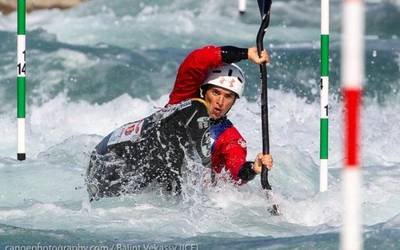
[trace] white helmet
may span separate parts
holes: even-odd
[[[224,64],[217,68],[210,70],[207,77],[205,81],[202,85],[202,87],[209,84],[227,89],[235,93],[240,97],[242,94],[244,89],[245,79],[243,71],[235,64]]]

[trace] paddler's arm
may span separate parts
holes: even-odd
[[[222,61],[225,63],[235,63],[245,59],[247,59],[252,62],[256,64],[260,64],[264,62],[269,63],[270,59],[268,54],[265,49],[261,52],[261,57],[258,56],[258,52],[256,47],[246,48],[242,48],[231,46],[223,46],[222,48],[221,46],[221,51]]]
[[[238,182],[238,184],[243,184],[247,182],[252,180],[257,174],[261,173],[261,169],[262,164],[266,164],[269,169],[272,169],[272,156],[268,155],[258,154],[254,162],[246,161],[247,155],[247,147],[246,142],[237,130],[236,128],[232,127],[226,130],[225,130],[215,143],[214,147],[214,151],[219,153],[213,155],[224,161],[220,162],[225,166],[225,170],[229,171],[231,176],[234,181]],[[221,163],[214,162],[217,165]]]
[[[200,86],[205,80],[210,69],[218,67],[223,63],[235,63],[247,59],[254,63],[259,64],[265,61],[269,62],[269,58],[267,52],[264,50],[261,57],[258,57],[257,50],[255,47],[249,48],[242,48],[231,46],[226,46],[218,47],[210,45],[193,51],[187,56],[179,67],[177,76],[168,104],[174,104],[193,98],[200,97]]]
[[[266,165],[269,170],[271,170],[273,166],[273,162],[272,155],[268,154],[262,155],[264,154],[260,153],[256,156],[256,158],[254,162],[248,161],[244,163],[241,167],[239,171],[238,176],[242,181],[246,182],[252,180],[256,175],[261,173],[263,163],[265,165]]]
[[[168,104],[175,104],[189,99],[194,98],[200,97],[200,87],[206,78],[209,69],[217,67],[222,64],[221,49],[217,47],[211,45],[192,51],[184,60],[181,65],[180,65],[172,92],[170,93],[169,100]]]
[[[234,130],[230,130],[231,134],[230,135],[231,137],[229,141],[223,144],[217,146],[216,150],[220,150],[222,153],[224,161],[225,169],[230,172],[232,179],[240,184],[240,185],[252,180],[255,176],[261,172],[261,167],[262,163],[266,164],[267,166],[272,167],[272,158],[270,155],[266,155],[258,154],[254,162],[246,161],[247,153],[247,149],[246,142],[237,131],[236,129]]]

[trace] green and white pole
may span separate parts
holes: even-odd
[[[17,138],[18,140],[17,159],[22,161],[26,159],[25,144],[25,116],[26,76],[26,49],[25,36],[26,32],[25,28],[26,24],[26,0],[18,0],[17,5],[17,69],[17,108],[18,130],[18,134]]]
[[[320,39],[321,47],[321,58],[320,71],[321,75],[320,82],[320,97],[321,101],[320,120],[320,192],[326,191],[328,187],[328,120],[328,102],[329,80],[329,0],[321,0],[321,35]]]

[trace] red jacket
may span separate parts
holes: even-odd
[[[182,63],[179,68],[177,76],[168,104],[176,104],[189,99],[200,97],[200,86],[205,80],[210,69],[218,67],[222,64],[221,48],[213,46],[207,46],[202,48],[195,50],[188,55]],[[216,173],[220,173],[224,167],[231,175],[233,180],[239,181],[238,173],[240,169],[245,162],[247,153],[246,142],[235,127],[226,118],[222,118],[217,124],[211,125],[210,130],[213,143],[212,148],[212,165],[213,169]]]

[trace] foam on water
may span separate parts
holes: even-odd
[[[281,217],[264,216],[269,205],[262,191],[258,179],[238,189],[228,184],[222,184],[216,189],[206,189],[190,200],[183,203],[154,192],[149,192],[131,197],[107,199],[90,205],[84,185],[84,174],[92,148],[107,133],[121,124],[141,118],[153,112],[153,105],[162,106],[166,101],[166,96],[154,101],[143,101],[126,95],[98,106],[83,102],[69,102],[63,94],[39,107],[33,107],[29,124],[28,142],[32,142],[27,161],[21,163],[11,159],[16,147],[2,150],[3,155],[0,159],[0,173],[4,178],[0,190],[8,190],[0,195],[0,223],[19,227],[46,230],[63,230],[91,232],[101,235],[117,235],[122,232],[129,232],[144,239],[151,240],[155,231],[159,240],[169,240],[175,237],[191,237],[210,234],[222,236],[234,232],[238,235],[252,237],[262,236],[287,237],[326,232],[337,232],[341,223],[341,202],[340,169],[342,162],[341,144],[342,136],[341,119],[342,107],[336,100],[332,100],[330,131],[330,182],[329,191],[323,194],[318,193],[319,107],[316,103],[306,103],[305,99],[299,98],[294,95],[270,90],[271,143],[276,167],[269,176],[283,213]],[[399,214],[400,198],[395,194],[400,191],[398,186],[400,154],[398,147],[393,147],[398,141],[398,131],[384,120],[375,120],[376,116],[390,117],[398,122],[397,107],[390,106],[377,109],[375,104],[366,102],[363,113],[363,136],[366,142],[373,142],[374,146],[363,145],[363,223],[370,226],[390,220]],[[248,141],[249,159],[254,158],[260,147],[261,141],[259,103],[240,99],[231,112],[231,118]],[[13,127],[16,123],[11,119],[5,119],[0,122],[1,127]],[[1,137],[11,142],[15,130],[8,134],[2,131]],[[398,224],[389,222],[386,227],[397,228]],[[393,135],[389,138],[385,135],[388,128]],[[120,107],[132,107],[129,112]],[[392,145],[390,153],[385,152]]]
[[[195,3],[191,1],[173,1],[173,3],[162,1],[153,4],[133,3],[125,1],[115,4],[104,1],[90,1],[79,6],[75,9],[67,11],[54,10],[46,11],[38,11],[31,14],[27,20],[27,27],[32,30],[40,28],[56,36],[59,41],[74,44],[95,45],[100,42],[130,48],[150,49],[176,47],[177,43],[182,48],[190,48],[199,44],[216,43],[224,43],[247,44],[254,39],[254,34],[258,31],[259,21],[258,9],[253,2],[249,3],[249,16],[239,17],[234,5],[230,5],[226,9],[223,1],[203,1]],[[271,26],[268,36],[272,40],[291,42],[296,41],[311,41],[318,34],[319,30],[315,28],[294,26],[290,28],[280,17],[284,15],[295,17],[303,23],[316,23],[314,18],[308,13],[304,12],[305,6],[293,2],[288,4],[276,2],[276,18],[273,22],[283,22],[282,26],[275,27]],[[15,15],[11,15],[0,22],[0,29],[11,31],[15,30]],[[223,24],[223,27],[215,27],[216,23]],[[132,12],[127,13],[124,9],[131,8]],[[296,20],[293,24],[300,24]],[[282,32],[283,28],[288,32]]]

